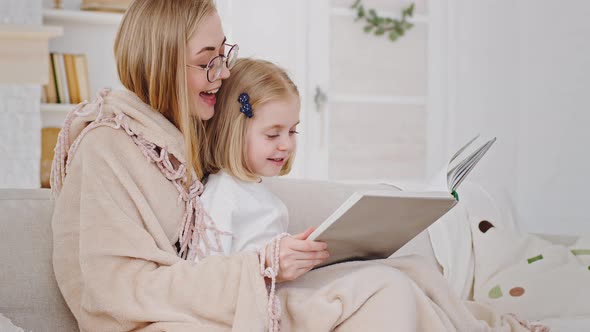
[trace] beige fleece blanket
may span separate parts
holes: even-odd
[[[181,134],[164,117],[150,109],[129,92],[102,92],[97,100],[76,110],[65,124],[59,144],[65,144],[66,152],[56,151],[57,170],[52,181],[58,194],[52,222],[54,241],[54,269],[58,284],[82,331],[262,331],[268,328],[268,296],[256,253],[244,253],[228,257],[212,256],[195,263],[179,258],[174,245],[183,235],[188,208],[195,208],[189,193],[179,193],[177,184],[172,179],[183,163]],[[414,256],[383,261],[346,263],[312,271],[297,281],[280,285],[278,293],[282,301],[282,331],[526,331],[515,319],[497,316],[490,309],[460,301],[450,290],[437,270]],[[86,130],[99,121],[106,121],[107,125]],[[155,158],[149,151],[161,152]],[[164,163],[171,158],[178,162]]]
[[[287,331],[466,331],[472,332],[485,331],[530,331],[511,316],[500,316],[484,306],[475,303],[460,300],[452,292],[436,268],[419,256],[405,256],[378,261],[352,262],[330,266],[312,271],[295,281],[280,286],[279,293],[282,302],[283,316],[282,326]]]

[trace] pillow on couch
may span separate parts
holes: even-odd
[[[473,246],[475,258],[474,298],[476,302],[488,304],[503,313],[511,313],[528,320],[540,320],[552,317],[590,316],[590,237],[581,237],[573,244],[568,246],[551,243],[535,235],[522,233],[510,228],[504,227],[493,219],[474,215],[470,217],[473,239]]]

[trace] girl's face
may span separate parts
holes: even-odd
[[[296,150],[296,128],[299,123],[299,110],[300,106],[298,98],[294,96],[289,98],[275,101],[268,102],[255,109],[254,115],[248,122],[248,126],[246,132],[246,145],[247,163],[250,169],[254,174],[267,177],[279,175],[282,168]]]
[[[225,39],[220,19],[217,12],[205,18],[197,30],[189,40],[187,44],[187,49],[186,60],[189,65],[206,68],[211,59],[216,56],[225,54]],[[214,106],[216,102],[216,94],[222,84],[222,80],[230,77],[230,72],[224,63],[220,77],[211,84],[208,80],[206,71],[199,68],[187,67],[187,83],[189,91],[189,97],[190,107],[193,115],[198,117],[202,120],[208,120],[214,115]]]

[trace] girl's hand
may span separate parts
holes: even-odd
[[[276,281],[279,282],[293,280],[309,271],[314,267],[321,263],[329,257],[326,243],[310,240],[306,240],[309,235],[313,232],[315,228],[311,227],[305,231],[291,237],[285,237],[280,241],[279,272]],[[266,248],[266,266],[272,266],[272,256],[273,248],[268,244]]]

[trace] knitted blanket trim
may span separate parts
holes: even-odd
[[[273,238],[268,245],[271,249],[271,262],[272,266],[265,267],[266,257],[266,246],[259,250],[258,254],[260,265],[260,272],[263,277],[271,279],[271,283],[268,287],[268,307],[267,307],[269,322],[268,321],[269,332],[279,332],[280,330],[281,307],[279,298],[276,294],[276,281],[279,271],[280,242],[285,236],[291,236],[287,233],[282,233]]]
[[[185,203],[185,211],[182,224],[178,231],[178,240],[180,247],[177,251],[177,255],[184,259],[194,261],[208,256],[213,252],[223,252],[220,236],[230,234],[219,230],[211,218],[202,207],[200,196],[203,191],[203,185],[197,178],[193,169],[191,185],[187,187],[187,169],[184,163],[177,162],[178,166],[173,165],[171,158],[178,162],[165,146],[161,147],[134,133],[129,124],[130,118],[123,113],[115,114],[103,112],[104,99],[111,90],[106,88],[100,92],[92,103],[85,101],[79,104],[67,115],[63,127],[58,136],[50,177],[52,194],[56,198],[61,191],[71,161],[85,135],[94,128],[105,126],[115,129],[123,129],[130,137],[150,163],[154,163],[165,177],[174,184],[178,192],[178,203]],[[74,119],[79,116],[86,116],[96,114],[96,119],[83,129],[71,145],[69,141],[70,128]]]

